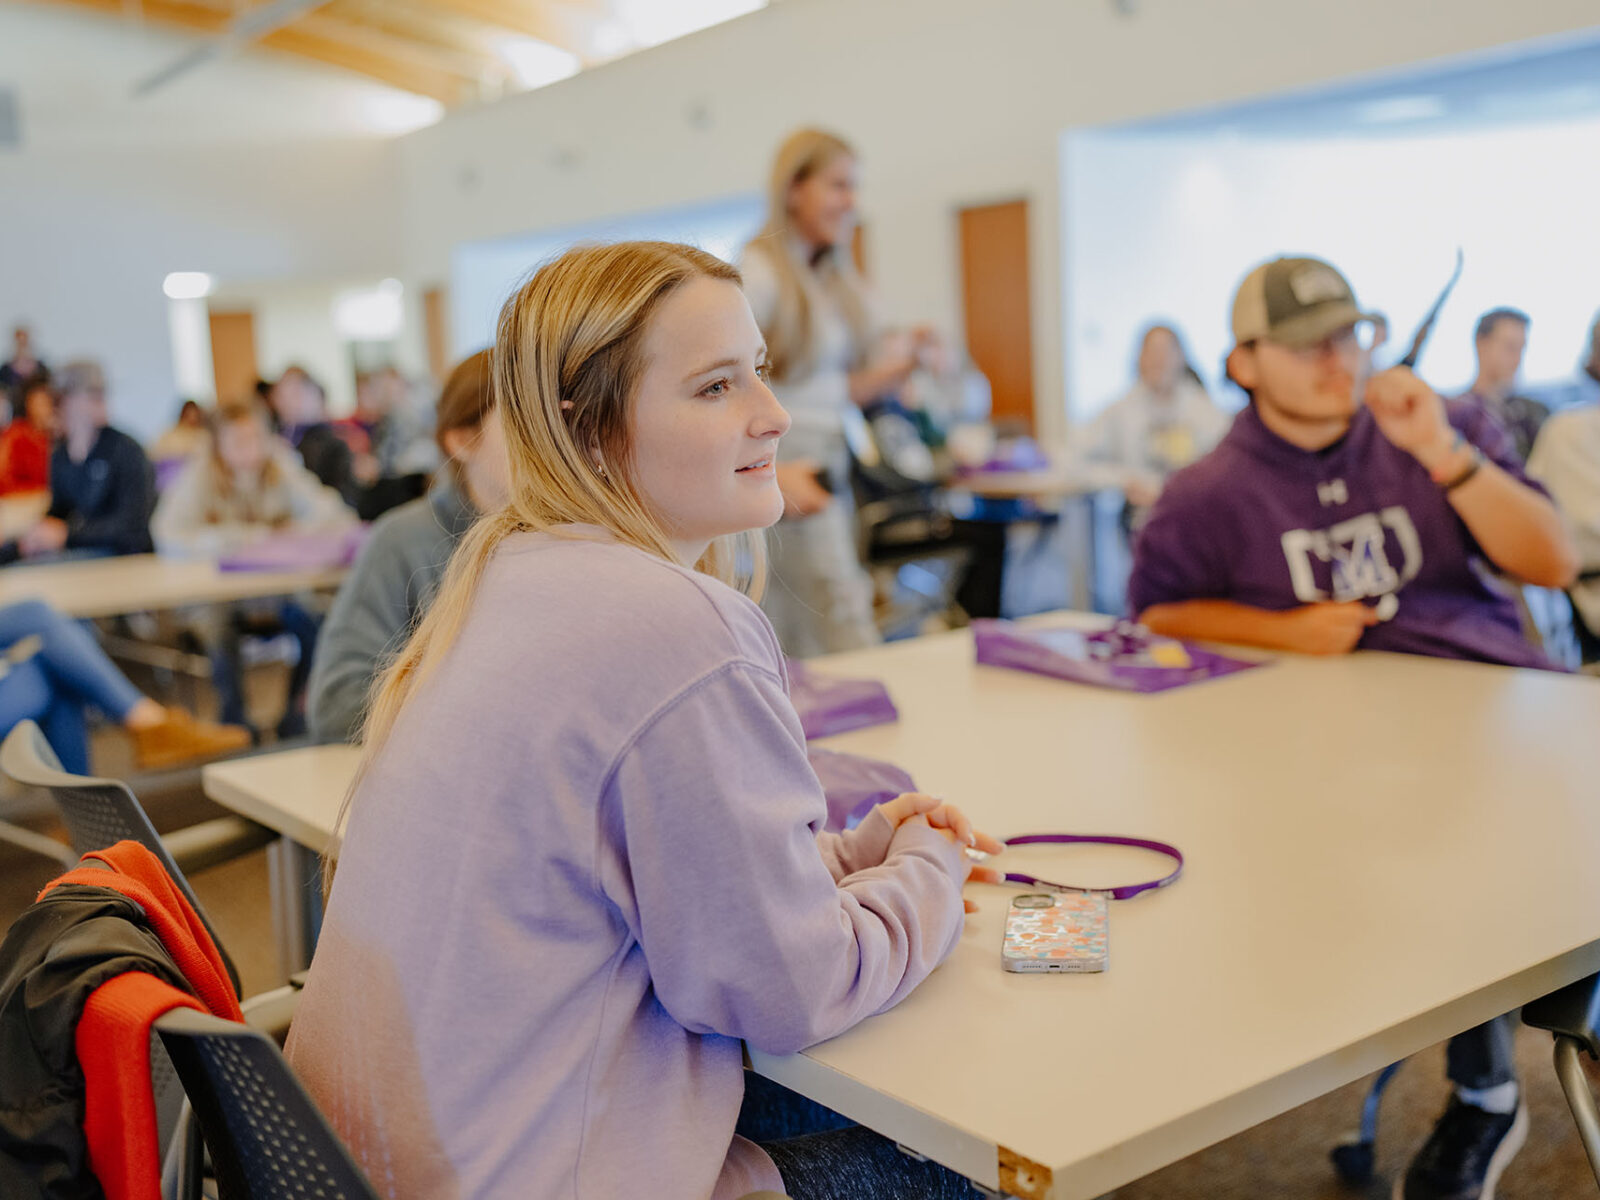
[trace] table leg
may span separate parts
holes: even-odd
[[[1067,498],[1062,505],[1062,516],[1068,561],[1070,606],[1075,612],[1091,612],[1095,610],[1096,555],[1095,538],[1095,494],[1088,493]]]
[[[321,866],[319,858],[313,851],[287,837],[281,837],[268,848],[269,886],[273,911],[274,935],[278,951],[280,978],[285,979],[309,966],[320,931],[322,920]]]

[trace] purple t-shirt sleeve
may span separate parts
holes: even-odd
[[[1503,423],[1493,414],[1480,405],[1466,400],[1446,400],[1447,417],[1451,425],[1465,438],[1476,446],[1492,462],[1520,482],[1548,497],[1548,492],[1542,485],[1528,476],[1512,435]]]
[[[890,840],[880,863],[835,879],[817,841],[826,805],[779,677],[756,664],[736,659],[687,688],[654,717],[621,757],[605,790],[605,830],[626,870],[605,884],[643,950],[655,995],[676,1021],[692,1031],[738,1037],[771,1054],[791,1053],[844,1031],[862,1019],[897,1003],[951,952],[964,924],[961,887],[966,871],[961,851],[924,825],[903,825]]]
[[[1128,614],[1134,618],[1155,605],[1193,600],[1226,598],[1229,593],[1226,561],[1214,545],[1216,515],[1215,506],[1203,507],[1181,473],[1169,481],[1139,533],[1126,595]]]

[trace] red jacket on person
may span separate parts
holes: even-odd
[[[49,487],[49,462],[54,440],[48,432],[39,429],[26,419],[20,418],[11,423],[0,436],[0,496],[26,492],[46,491]]]

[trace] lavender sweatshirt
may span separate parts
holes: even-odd
[[[768,621],[750,600],[713,580],[612,542],[525,533],[508,540],[491,563],[457,643],[407,706],[356,795],[321,940],[289,1040],[288,1057],[383,1194],[394,1197],[732,1197],[782,1184],[766,1154],[732,1135],[744,1088],[739,1038],[769,1053],[797,1052],[897,1003],[951,952],[962,928],[961,852],[920,822],[893,830],[878,816],[846,835],[820,834],[826,805],[787,694],[782,658]]]

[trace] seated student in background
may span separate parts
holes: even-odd
[[[1167,477],[1207,453],[1224,436],[1231,418],[1212,401],[1190,364],[1177,331],[1167,324],[1150,325],[1141,338],[1135,383],[1085,427],[1078,439],[1082,452],[1091,458],[1116,464],[1123,471],[1122,486],[1129,505],[1129,525],[1137,525],[1156,499]]]
[[[923,796],[899,796],[846,835],[820,834],[825,802],[786,690],[783,660],[769,621],[732,583],[757,543],[734,536],[771,525],[783,510],[772,464],[789,419],[765,383],[765,345],[732,267],[700,251],[659,242],[574,249],[538,271],[501,311],[494,361],[496,404],[507,445],[509,500],[468,532],[422,622],[377,686],[321,939],[286,1050],[292,1065],[360,1160],[393,1197],[735,1196],[763,1187],[811,1197],[970,1196],[968,1182],[858,1127],[760,1146],[734,1136],[744,1085],[740,1039],[777,1054],[800,1050],[900,1001],[953,949],[963,926],[964,844],[993,845],[953,810]]]
[[[332,532],[352,527],[357,520],[336,492],[318,482],[287,445],[271,433],[267,414],[257,403],[250,401],[225,404],[216,413],[212,452],[195,457],[161,499],[150,525],[160,554],[182,558],[214,557],[277,532]],[[298,733],[303,723],[303,696],[314,649],[317,621],[300,604],[283,599],[208,608],[198,633],[212,658],[214,683],[221,697],[223,720],[244,724],[239,637],[244,633],[288,630],[300,644],[300,658],[291,676],[289,710],[278,732],[286,737]]]
[[[1472,387],[1458,399],[1479,407],[1499,421],[1511,435],[1519,461],[1526,461],[1540,428],[1549,415],[1549,409],[1538,401],[1515,392],[1526,347],[1530,324],[1528,315],[1514,308],[1498,308],[1485,313],[1477,322],[1474,341],[1478,372]]]
[[[161,434],[150,447],[150,456],[156,464],[185,460],[209,445],[209,429],[205,411],[196,400],[188,399],[183,401],[174,425]]]
[[[140,693],[117,668],[83,626],[35,599],[0,607],[0,739],[25,718],[37,722],[65,771],[79,775],[89,773],[89,740],[85,709],[93,706],[123,727],[132,739],[137,763],[141,769],[158,769],[196,758],[213,756],[249,746],[250,738],[244,729],[197,721],[181,710],[166,708]]]
[[[388,654],[396,652],[438,587],[451,553],[479,514],[499,509],[506,499],[505,444],[494,412],[489,350],[460,362],[446,381],[437,406],[437,442],[447,461],[428,495],[401,506],[377,520],[321,631],[309,688],[308,715],[313,736],[326,741],[354,740],[359,735],[361,719],[373,680]]]
[[[1600,313],[1597,313],[1587,332],[1584,344],[1579,357],[1577,375],[1573,380],[1541,393],[1547,401],[1551,412],[1588,404],[1600,403]]]
[[[1129,608],[1161,632],[1316,653],[1338,653],[1361,647],[1520,665],[1548,665],[1524,640],[1511,599],[1479,570],[1481,559],[1523,582],[1559,588],[1572,581],[1576,554],[1553,503],[1525,477],[1505,430],[1475,406],[1442,400],[1408,370],[1394,367],[1367,380],[1363,404],[1358,382],[1366,365],[1357,330],[1364,319],[1342,277],[1318,259],[1279,259],[1251,273],[1236,296],[1230,375],[1253,399],[1214,453],[1172,479],[1139,539],[1129,591]]]
[[[290,365],[270,388],[270,402],[278,431],[298,452],[305,466],[322,484],[335,490],[351,508],[355,507],[360,485],[355,478],[354,455],[345,440],[341,438],[327,416],[325,391],[321,385],[301,367]]]
[[[371,521],[388,511],[423,495],[428,486],[428,475],[439,463],[430,438],[425,456],[417,457],[412,416],[408,409],[410,391],[404,376],[395,367],[359,374],[356,389],[356,410],[348,417],[334,423],[335,432],[349,444],[353,455],[354,503],[361,520]]]
[[[16,541],[0,548],[0,562],[67,553],[78,555],[124,555],[150,552],[149,520],[154,502],[154,481],[152,468],[137,440],[109,425],[104,373],[98,364],[88,359],[68,363],[55,379],[60,436],[50,459],[51,504],[46,516]]]
[[[23,387],[34,381],[50,382],[50,371],[34,352],[31,331],[26,325],[19,324],[12,330],[13,348],[11,356],[0,365],[0,397],[9,399],[15,407],[21,408]]]
[[[1482,559],[1517,578],[1550,587],[1564,587],[1574,576],[1576,555],[1553,503],[1526,479],[1506,431],[1475,406],[1444,401],[1406,368],[1394,368],[1367,379],[1359,328],[1366,319],[1344,278],[1319,259],[1280,258],[1250,272],[1235,297],[1229,374],[1252,398],[1216,451],[1171,479],[1139,536],[1128,594],[1129,609],[1155,632],[1321,655],[1367,648],[1522,666],[1549,665],[1522,637],[1513,601],[1486,576]],[[1513,1072],[1511,1026],[1502,1018],[1451,1039],[1447,1061],[1457,1094],[1403,1180],[1402,1200],[1478,1196],[1521,1145],[1528,1124]]]
[[[1600,402],[1593,402],[1558,412],[1544,424],[1528,460],[1528,473],[1547,488],[1568,521],[1577,543],[1583,579],[1571,591],[1573,604],[1588,633],[1588,645],[1600,640]]]
[[[22,388],[16,417],[0,436],[0,496],[47,491],[49,486],[49,465],[56,429],[56,411],[55,398],[48,382],[36,378]]]

